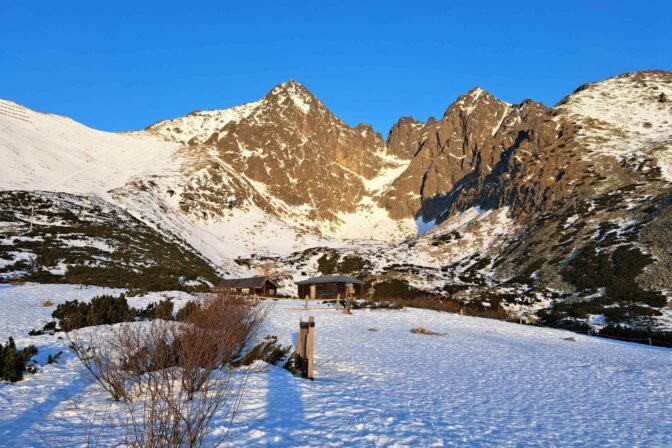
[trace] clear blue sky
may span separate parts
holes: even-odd
[[[419,119],[440,115],[457,96],[476,85],[511,103],[530,97],[551,106],[582,83],[598,80],[626,71],[649,69],[672,69],[672,1],[612,1],[518,2],[512,1],[330,2],[265,2],[252,0],[229,4],[223,1],[76,1],[0,0],[0,96],[36,109],[66,115],[95,128],[113,131],[142,128],[152,122],[185,114],[193,110],[225,108],[258,99],[278,83],[291,79],[301,82],[350,125],[368,121],[384,135],[400,116],[411,115]]]

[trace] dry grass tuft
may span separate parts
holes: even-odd
[[[416,328],[414,328],[409,331],[414,334],[419,334],[431,336],[445,336],[448,334],[446,333],[442,333],[436,332],[420,327]]]

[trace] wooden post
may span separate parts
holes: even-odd
[[[340,294],[337,294],[336,303],[336,309],[338,312],[339,308],[340,298]]]
[[[299,358],[299,365],[303,377],[313,380],[314,378],[313,367],[314,333],[315,321],[314,316],[310,316],[308,322],[304,322],[300,318],[300,329],[298,339],[298,345],[297,350]]]
[[[297,351],[300,358],[304,358],[304,333],[305,331],[303,323],[302,318],[300,318],[300,327],[298,337],[298,344]]]
[[[308,307],[308,303],[309,297],[310,296],[306,295],[304,300],[306,301],[304,303],[304,307],[307,311]]]
[[[31,202],[30,208],[31,206],[31,212],[29,226],[29,232],[32,232],[34,216],[35,204],[34,202]]]
[[[306,375],[308,379],[312,380],[314,379],[313,366],[314,360],[313,356],[314,342],[314,333],[315,321],[314,316],[309,316],[309,325],[307,334],[306,353],[307,362]]]
[[[650,337],[649,336],[648,341],[650,346],[652,346],[652,341]]]

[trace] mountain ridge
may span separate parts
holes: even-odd
[[[672,91],[672,73],[661,71],[633,72],[582,86],[550,108],[532,100],[510,105],[477,86],[457,98],[440,117],[423,122],[402,116],[384,139],[368,125],[348,126],[304,86],[294,80],[277,85],[258,101],[223,110],[201,111],[152,124],[144,130],[117,134],[105,133],[4,102],[0,103],[0,145],[9,163],[0,169],[3,190],[46,189],[81,194],[94,192],[160,232],[183,241],[229,274],[269,269],[290,285],[293,278],[322,273],[331,264],[365,278],[372,285],[404,285],[401,291],[452,297],[470,303],[487,296],[489,305],[535,313],[550,322],[590,322],[589,311],[601,315],[615,305],[638,315],[622,321],[672,322],[660,295],[672,289],[672,269],[665,247],[672,239],[667,229],[672,163],[672,106],[666,98]],[[619,286],[589,282],[579,273],[588,266],[608,272],[619,268]],[[645,319],[640,316],[646,306],[660,314]]]

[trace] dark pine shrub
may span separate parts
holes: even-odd
[[[14,340],[11,336],[6,345],[0,344],[0,380],[4,381],[15,382],[19,381],[23,379],[23,373],[27,371],[34,374],[35,369],[28,365],[32,357],[36,355],[38,351],[36,347],[32,345],[26,347],[22,350],[17,350]]]
[[[140,320],[155,320],[153,319],[172,320],[173,318],[173,311],[174,305],[172,301],[168,298],[156,303],[150,303],[147,307],[140,311],[139,316]]]
[[[599,331],[600,336],[629,340],[634,342],[647,343],[650,338],[652,346],[653,345],[668,347],[672,347],[672,332],[668,332],[656,331],[649,328],[634,328],[618,324],[609,324]]]
[[[136,310],[130,308],[124,294],[117,297],[106,295],[94,297],[91,301],[88,316],[88,325],[92,326],[97,325],[114,324],[122,322],[134,321],[136,314]]]
[[[76,329],[88,326],[112,324],[134,320],[137,313],[135,309],[130,308],[125,297],[123,294],[117,297],[108,295],[98,296],[93,298],[90,303],[86,303],[75,300],[66,302],[57,306],[51,316],[59,321],[60,329],[67,332]]]
[[[417,297],[423,296],[423,292],[409,285],[406,281],[398,279],[389,279],[391,280],[386,280],[374,285],[374,298],[382,298],[386,299],[391,298],[409,299]]]
[[[59,321],[60,328],[64,331],[69,331],[87,326],[89,304],[77,301],[78,300],[71,300],[59,305],[56,308],[52,313],[52,317]]]

